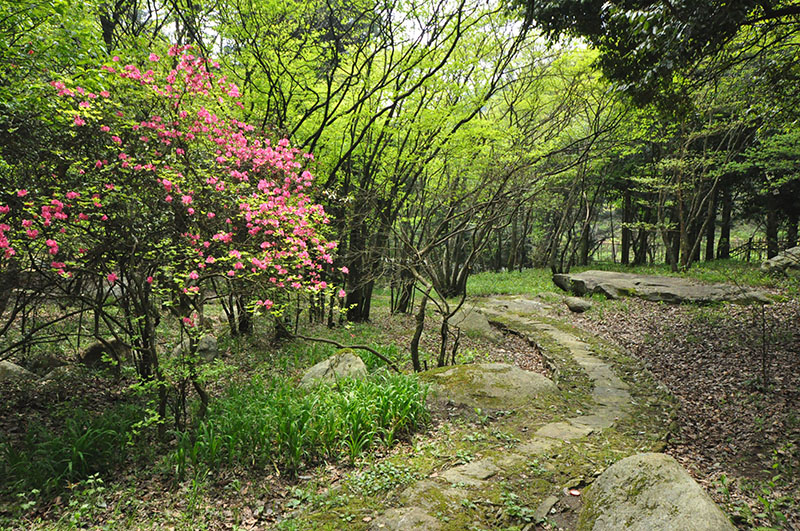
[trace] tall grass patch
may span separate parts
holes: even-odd
[[[180,435],[178,448],[170,454],[169,461],[180,479],[190,466],[196,470],[221,468],[225,466],[278,467],[291,473],[325,459],[356,458],[376,445],[392,446],[399,439],[425,426],[430,418],[425,405],[428,389],[412,376],[381,373],[361,380],[342,379],[331,385],[322,385],[309,389],[299,388],[293,381],[284,378],[262,379],[231,387],[225,396],[214,402],[206,419],[194,434]]]
[[[56,431],[36,425],[29,428],[20,444],[0,443],[0,489],[7,492],[20,492],[36,490],[46,493],[54,493],[69,483],[79,481],[97,473],[104,474],[124,461],[134,425],[143,419],[142,409],[135,405],[127,404],[105,412],[98,416],[81,409],[75,410],[66,420],[62,429]]]

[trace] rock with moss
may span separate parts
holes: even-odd
[[[402,531],[413,530],[426,531],[437,530],[442,527],[440,522],[420,508],[416,507],[392,508],[375,520],[369,529],[372,531]]]
[[[502,334],[490,324],[486,316],[473,307],[464,307],[457,312],[449,321],[449,325],[460,330],[467,335],[473,337],[482,337],[494,341],[498,341],[502,340]]]
[[[800,276],[800,245],[783,251],[774,257],[769,259],[761,264],[761,271],[772,274],[785,274],[793,276]]]
[[[679,529],[698,531],[732,531],[736,529],[709,496],[672,457],[658,453],[642,453],[623,459],[606,470],[586,492],[577,527],[578,531],[614,531],[622,529],[634,531],[665,531]]]
[[[433,383],[435,393],[441,397],[472,407],[487,408],[504,408],[524,407],[538,399],[559,394],[557,386],[549,379],[537,373],[523,370],[515,366],[501,363],[483,363],[434,369],[422,374],[422,378]]]
[[[34,380],[38,378],[37,375],[18,365],[6,360],[0,361],[0,382],[19,380]]]
[[[707,304],[722,302],[732,302],[741,304],[770,303],[771,301],[764,292],[747,288],[722,284],[702,284],[681,278],[631,274],[609,271],[596,271],[592,270],[576,274],[558,274],[553,276],[553,282],[561,288],[578,296],[590,294],[600,294],[610,299],[616,299],[627,296],[640,298],[654,302]]]
[[[300,384],[303,387],[308,387],[325,382],[334,382],[338,379],[347,377],[350,378],[358,378],[367,375],[367,367],[361,359],[352,349],[341,349],[332,356],[324,361],[320,362],[308,369],[302,378]]]
[[[566,297],[564,301],[569,310],[575,313],[582,313],[590,309],[591,309],[592,305],[591,301],[582,298],[576,297]]]

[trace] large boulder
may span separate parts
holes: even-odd
[[[512,365],[500,363],[483,363],[433,369],[421,374],[422,378],[434,384],[435,394],[457,403],[473,407],[506,409],[516,407],[524,407],[539,398],[558,394],[558,388],[552,381],[540,374],[524,370]]]
[[[578,296],[599,293],[610,299],[617,299],[624,296],[636,297],[655,302],[708,304],[722,302],[731,302],[743,304],[772,302],[763,291],[722,284],[700,284],[683,278],[641,275],[608,271],[589,270],[578,274],[558,274],[553,277],[554,283],[566,291]]]
[[[761,266],[761,270],[768,273],[783,273],[793,275],[800,275],[800,245],[783,251],[774,257],[765,261]]]
[[[477,336],[496,341],[502,340],[502,334],[490,324],[486,316],[473,307],[466,307],[459,310],[449,321],[449,325],[458,328],[469,336]]]
[[[590,309],[591,309],[592,305],[591,301],[578,297],[566,297],[564,301],[569,310],[575,313],[582,313]]]
[[[367,368],[361,358],[356,355],[352,349],[343,349],[338,351],[332,356],[324,361],[320,362],[308,369],[302,378],[300,384],[303,387],[309,387],[318,383],[325,382],[334,382],[338,379],[346,377],[355,378],[361,377],[367,374]]]
[[[210,362],[217,358],[219,353],[216,337],[210,334],[205,334],[197,341],[196,353],[200,358],[208,362]],[[187,338],[182,341],[179,345],[175,347],[173,354],[177,356],[183,353],[188,353],[190,350],[190,340]]]
[[[0,362],[0,382],[25,379],[38,379],[37,375],[18,365],[5,360]]]
[[[578,531],[615,531],[621,529],[636,531],[667,531],[681,529],[696,531],[733,531],[735,528],[720,509],[707,494],[672,457],[658,453],[644,453],[625,458],[604,471],[586,492],[577,527]]]

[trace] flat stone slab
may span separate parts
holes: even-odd
[[[428,514],[422,509],[417,507],[392,508],[373,521],[369,529],[372,531],[400,531],[415,530],[426,531],[437,530],[442,527],[440,522]]]
[[[625,458],[604,471],[585,493],[577,527],[578,531],[616,531],[622,529],[636,531],[668,531],[675,530],[710,531],[733,531],[735,528],[720,509],[707,494],[672,457],[658,453],[644,453]]]
[[[500,363],[483,363],[434,369],[421,374],[422,378],[434,384],[434,390],[437,394],[454,402],[474,407],[482,407],[506,409],[526,406],[537,399],[558,394],[558,388],[552,381],[540,374],[524,370],[512,365]]]
[[[595,430],[587,425],[578,425],[568,422],[556,422],[545,425],[534,434],[539,437],[545,437],[565,441],[581,438],[587,436]]]
[[[445,481],[455,484],[463,484],[469,486],[481,486],[487,480],[497,474],[500,470],[496,465],[487,459],[480,460],[454,467],[444,472],[439,477]]]
[[[598,293],[612,299],[624,297],[636,297],[655,302],[707,304],[721,302],[731,302],[743,304],[760,303],[770,303],[771,301],[763,291],[746,289],[724,284],[702,284],[681,278],[643,275],[606,271],[591,270],[577,274],[558,274],[553,277],[554,283],[564,290],[579,296]]]
[[[400,501],[406,505],[419,507],[429,512],[445,511],[448,505],[457,504],[462,500],[468,497],[468,491],[461,488],[446,486],[429,479],[425,479],[417,482],[406,488],[400,495]]]

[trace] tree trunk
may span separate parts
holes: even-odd
[[[767,255],[768,259],[778,255],[778,219],[777,210],[771,202],[768,205],[766,225]]]
[[[722,187],[722,204],[721,219],[720,234],[717,252],[717,259],[730,259],[730,236],[732,212],[733,204],[731,191],[729,186]]]
[[[791,213],[789,217],[787,225],[787,248],[791,248],[797,246],[798,242],[798,213]]]
[[[419,357],[419,343],[424,329],[425,313],[426,307],[430,292],[430,287],[423,297],[419,309],[416,315],[416,325],[410,346],[410,351],[413,367],[415,372],[421,372],[422,368]]]
[[[714,252],[716,221],[716,215],[719,189],[717,188],[710,199],[708,211],[708,220],[706,228],[706,240],[705,261],[713,261],[715,257]]]
[[[626,265],[630,265],[630,252],[632,237],[632,232],[630,228],[630,224],[633,221],[631,201],[631,193],[629,189],[624,190],[623,209],[622,231],[621,244],[621,264]]]

